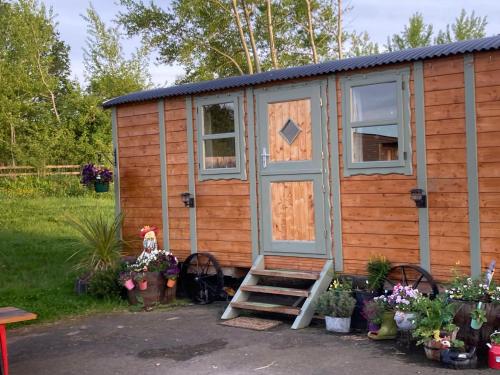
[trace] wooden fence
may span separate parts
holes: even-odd
[[[81,165],[49,165],[42,168],[38,168],[30,166],[0,166],[0,177],[7,177],[30,176],[35,176],[58,175],[79,175],[81,170]]]

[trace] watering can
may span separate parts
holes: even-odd
[[[500,345],[498,344],[492,344],[488,343],[487,345],[489,348],[488,360],[488,364],[491,369],[500,369]],[[495,335],[500,335],[500,331],[495,331],[494,333],[490,335],[490,341],[493,341],[491,340]]]

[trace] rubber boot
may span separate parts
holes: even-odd
[[[395,339],[397,336],[397,327],[396,323],[394,319],[394,311],[385,311],[380,329],[376,332],[368,332],[368,338],[375,340],[380,340]]]

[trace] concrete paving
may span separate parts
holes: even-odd
[[[371,342],[363,335],[339,335],[327,333],[320,324],[298,331],[292,331],[285,323],[269,331],[262,332],[222,326],[219,319],[223,309],[222,303],[206,306],[188,306],[175,309],[136,313],[128,312],[96,315],[65,320],[50,325],[30,326],[8,332],[11,371],[11,375],[77,375],[90,374],[94,375],[205,374],[360,374],[456,374],[456,370],[449,370],[425,359],[421,347],[415,354],[406,354],[398,349],[393,342]],[[493,370],[468,370],[466,374],[486,374]]]

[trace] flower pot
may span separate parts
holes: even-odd
[[[125,288],[127,288],[127,290],[131,290],[134,289],[135,286],[133,280],[131,279],[129,279],[125,281],[123,285],[124,285]]]
[[[95,182],[94,187],[96,193],[101,193],[108,192],[109,190],[109,182]]]
[[[397,335],[397,327],[396,323],[394,319],[394,311],[385,311],[383,315],[383,320],[380,329],[376,332],[371,332],[373,331],[368,332],[368,336],[370,339],[377,340],[395,339]]]
[[[142,280],[138,282],[139,290],[146,290],[148,286],[148,283],[146,279]]]
[[[428,341],[424,343],[424,350],[427,358],[431,360],[438,361],[440,361],[441,357],[441,352],[442,346],[440,342],[438,341],[432,340],[428,340]]]
[[[406,331],[410,330],[415,329],[415,313],[411,312],[396,311],[394,318],[398,328],[403,331]]]
[[[174,287],[176,285],[177,281],[176,279],[169,279],[171,278],[167,279],[167,287],[170,288]]]
[[[341,318],[335,317],[325,316],[325,320],[326,328],[328,331],[341,333],[348,333],[350,329],[351,319],[351,317],[345,318]]]
[[[366,319],[363,315],[363,308],[366,303],[374,298],[376,294],[370,291],[362,290],[354,290],[354,298],[356,299],[356,303],[351,320],[351,329],[358,331],[366,331],[368,323]]]

